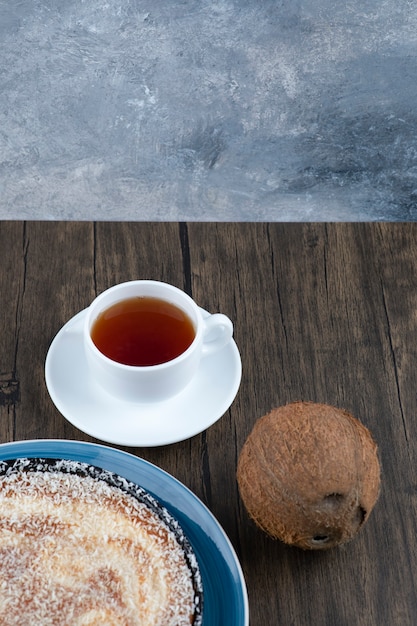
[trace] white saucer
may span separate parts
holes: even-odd
[[[192,437],[215,423],[231,405],[239,388],[242,370],[240,355],[234,340],[218,352],[203,358],[196,376],[182,392],[171,399],[159,403],[141,404],[125,402],[110,395],[90,379],[83,346],[82,331],[85,309],[67,322],[52,341],[46,358],[45,373],[46,384],[52,401],[65,418],[80,430],[100,440],[119,445],[141,447],[166,445]],[[204,316],[209,315],[206,311],[202,311]]]

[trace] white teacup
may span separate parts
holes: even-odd
[[[181,392],[191,381],[197,372],[202,358],[219,350],[232,340],[233,324],[227,316],[218,313],[203,317],[201,309],[197,305],[186,293],[174,286],[162,282],[149,280],[137,280],[118,284],[101,293],[91,304],[87,310],[83,331],[83,336],[86,355],[92,378],[107,392],[124,400],[141,403],[158,402],[169,398]],[[92,328],[100,315],[118,302],[137,297],[156,298],[170,303],[187,315],[194,328],[194,338],[189,346],[178,356],[168,361],[155,365],[127,365],[106,356],[95,344],[91,336]]]

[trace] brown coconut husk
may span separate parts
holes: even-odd
[[[380,466],[377,453],[377,447],[368,429],[348,412],[328,405],[308,402],[297,402],[275,409],[258,420],[243,447],[238,461],[237,476],[240,494],[250,516],[267,534],[288,544],[307,549],[326,549],[349,541],[365,524],[378,498],[380,487]]]

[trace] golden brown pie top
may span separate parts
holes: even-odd
[[[7,626],[30,624],[41,626],[186,626],[201,624],[202,595],[201,580],[195,555],[176,520],[145,491],[114,474],[74,461],[20,459],[3,465],[3,472],[0,476],[0,625]]]

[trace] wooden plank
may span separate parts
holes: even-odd
[[[144,279],[161,280],[175,285],[182,289],[186,289],[188,277],[184,275],[184,249],[187,254],[186,244],[183,251],[182,232],[183,226],[176,223],[96,223],[95,228],[95,278],[98,293],[114,284],[130,280]]]
[[[192,267],[198,269],[193,277],[193,295],[198,299],[210,298],[235,319],[235,336],[242,354],[244,373],[240,393],[228,416],[206,432],[205,453],[208,460],[204,481],[208,502],[238,549],[246,575],[252,607],[251,623],[332,624],[412,624],[416,613],[416,595],[412,584],[416,552],[403,549],[415,543],[415,512],[411,502],[413,484],[409,450],[413,445],[415,401],[415,385],[411,385],[414,359],[406,360],[407,345],[402,343],[401,329],[405,326],[407,341],[412,342],[415,318],[415,260],[416,228],[407,226],[394,228],[364,225],[242,225],[189,225]],[[234,471],[238,452],[255,420],[273,407],[298,399],[326,402],[347,408],[371,429],[380,446],[384,470],[384,489],[376,510],[363,533],[355,541],[333,552],[319,554],[304,553],[268,539],[249,522],[236,494]],[[383,590],[397,588],[399,580],[404,601],[393,602]],[[401,281],[395,279],[398,260],[397,239],[402,240]],[[399,373],[400,354],[403,370]],[[398,389],[403,389],[400,403]]]
[[[25,273],[26,236],[24,224],[17,222],[0,222],[0,239],[1,261],[0,284],[0,320],[1,338],[0,342],[1,350],[0,373],[0,443],[12,440],[15,435],[15,426],[16,408],[20,401],[20,382],[17,371],[17,353],[20,339],[19,333],[22,317],[22,301],[24,289]]]
[[[171,223],[139,223],[99,223],[95,225],[95,240],[94,271],[97,294],[114,284],[130,280],[145,279],[166,281],[190,293],[190,277],[189,272],[187,228],[185,224]],[[195,470],[199,465],[201,454],[201,435],[192,439],[161,448],[122,448],[157,465],[175,476],[201,496],[203,492],[203,487],[198,474]]]
[[[46,354],[52,339],[65,322],[87,305],[92,296],[93,276],[92,253],[93,249],[92,226],[86,223],[28,222],[25,227],[24,281],[21,288],[21,319],[16,330],[19,335],[17,358],[17,369],[21,392],[21,401],[16,411],[15,439],[60,437],[85,438],[61,416],[52,404],[47,391],[44,379],[44,367]]]

